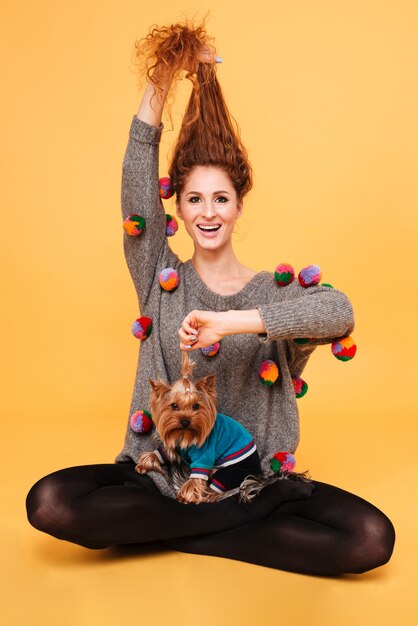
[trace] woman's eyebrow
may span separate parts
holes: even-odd
[[[226,190],[218,190],[220,191],[216,191],[212,192],[215,194],[224,193],[230,194],[228,193],[231,193]],[[186,194],[187,195],[191,194],[195,194],[200,195],[201,193],[202,192],[195,191],[191,191]]]

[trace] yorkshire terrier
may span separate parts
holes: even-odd
[[[216,403],[215,374],[208,375],[194,382],[191,377],[194,364],[186,351],[182,352],[182,377],[171,385],[161,380],[149,380],[151,387],[150,409],[157,433],[162,443],[156,450],[141,454],[135,468],[138,473],[156,471],[164,474],[163,464],[187,462],[191,470],[190,477],[180,486],[175,498],[182,503],[216,502],[227,490],[237,487],[249,476],[257,477],[261,474],[260,460],[253,437],[241,424],[227,416],[217,413]]]

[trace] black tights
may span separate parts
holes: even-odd
[[[59,538],[90,548],[105,548],[118,545],[162,541],[171,548],[186,552],[224,557],[284,570],[309,574],[334,575],[345,573],[361,573],[387,563],[392,553],[396,533],[391,522],[380,510],[361,498],[339,488],[320,482],[307,483],[284,480],[266,486],[250,504],[241,504],[236,495],[215,503],[183,504],[161,494],[149,476],[137,474],[132,463],[77,466],[56,471],[39,480],[29,491],[26,502],[28,519],[35,528]]]

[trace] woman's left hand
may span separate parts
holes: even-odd
[[[219,341],[223,337],[222,328],[222,317],[226,313],[209,311],[193,310],[185,317],[178,332],[180,340],[180,348],[183,350],[188,350],[207,347]]]

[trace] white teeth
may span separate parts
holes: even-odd
[[[209,232],[218,230],[220,227],[220,225],[214,226],[208,226],[198,225],[198,228],[202,230],[207,231]]]

